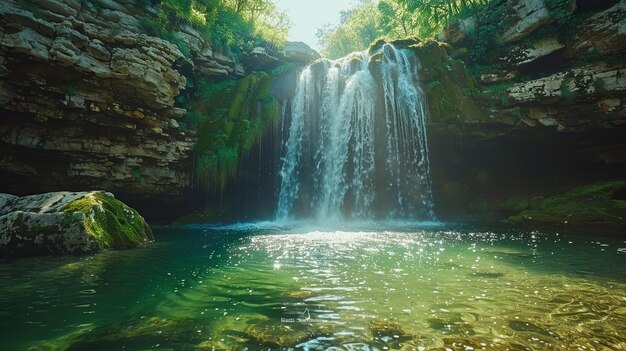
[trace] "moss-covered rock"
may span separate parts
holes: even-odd
[[[626,180],[614,181],[590,184],[575,188],[565,193],[538,199],[531,202],[528,209],[508,218],[508,222],[546,226],[566,226],[574,228],[582,228],[595,227],[610,231],[616,230],[623,231],[626,227],[626,200],[617,195],[621,194],[626,188]]]
[[[136,211],[117,200],[110,193],[95,191],[93,192],[55,192],[22,197],[0,194],[0,257],[9,258],[44,255],[83,254],[96,252],[102,249],[125,249],[153,239],[152,231],[145,221]]]
[[[480,122],[485,120],[487,114],[476,105],[475,98],[478,92],[476,81],[467,73],[464,62],[449,55],[449,45],[432,40],[428,40],[410,46],[419,57],[420,77],[424,85],[424,91],[429,103],[430,115],[429,119],[431,123],[450,126],[456,123]]]

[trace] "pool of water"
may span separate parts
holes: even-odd
[[[158,227],[155,231],[157,241],[130,251],[106,252],[83,258],[33,258],[0,264],[0,350],[305,350],[626,350],[626,241],[622,239],[500,229],[482,229],[432,223],[388,223],[333,226],[334,230],[303,224],[278,226],[270,223],[229,226]]]

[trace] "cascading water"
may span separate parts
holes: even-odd
[[[418,60],[412,51],[396,48],[386,43],[377,53],[370,55],[366,52],[354,53],[337,61],[321,60],[307,67],[300,75],[291,109],[291,122],[281,172],[281,184],[277,214],[279,220],[297,217],[336,218],[395,218],[434,219],[429,170],[425,99],[417,78]]]

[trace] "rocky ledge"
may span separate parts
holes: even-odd
[[[516,215],[509,217],[508,222],[540,227],[568,228],[583,231],[592,228],[599,228],[605,233],[623,233],[626,229],[626,187],[626,181],[613,181],[590,184],[572,189],[565,193],[546,197],[523,198],[519,197],[515,204],[524,210]]]
[[[90,192],[56,192],[20,197],[7,194],[0,194],[0,259],[6,259],[31,256],[68,254],[75,255],[94,253],[104,249],[124,249],[131,248],[153,239],[152,231],[139,213],[116,199],[111,193],[100,191]]]

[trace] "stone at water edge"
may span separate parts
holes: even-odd
[[[11,258],[46,255],[83,254],[94,253],[104,249],[122,249],[131,248],[153,239],[152,231],[143,218],[136,211],[114,198],[113,194],[102,191],[93,191],[89,192],[55,192],[19,197],[7,194],[0,194],[0,258]]]

